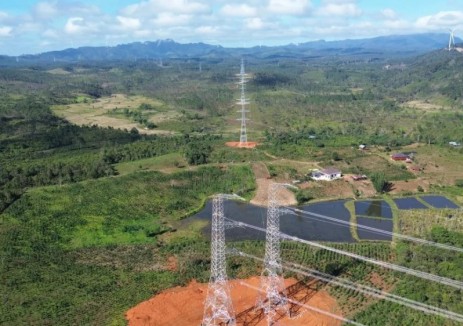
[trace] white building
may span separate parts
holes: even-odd
[[[315,171],[311,173],[312,180],[313,179],[319,181],[319,180],[330,181],[335,180],[341,178],[342,172],[338,169],[333,167],[329,167],[324,169]]]

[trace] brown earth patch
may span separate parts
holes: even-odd
[[[344,180],[348,182],[351,186],[355,192],[356,190],[359,191],[362,197],[372,197],[376,195],[376,191],[371,181],[372,180],[360,180],[356,181],[352,179],[353,174],[347,174],[343,176]]]
[[[424,191],[428,191],[430,186],[430,184],[429,180],[421,178],[416,178],[418,179],[413,179],[406,181],[392,181],[391,184],[392,184],[391,189],[389,192],[391,194],[398,194],[404,192],[417,192],[418,186],[422,187]]]
[[[243,143],[239,142],[226,142],[226,146],[236,148],[254,148],[258,145],[257,142],[247,142]]]
[[[354,198],[353,188],[347,180],[339,179],[338,180],[328,181],[316,181],[304,182],[298,186],[302,189],[312,189],[315,198],[331,199],[350,198]]]
[[[171,257],[168,257],[166,265],[166,269],[170,271],[174,271],[174,272],[178,270],[178,261],[177,257],[173,256],[169,256]]]
[[[274,180],[270,179],[270,175],[267,168],[264,163],[252,163],[252,168],[256,178],[256,182],[257,188],[256,193],[254,197],[250,202],[255,205],[264,206],[268,206],[268,193],[269,189],[272,184],[276,183]],[[285,188],[279,188],[278,194],[279,204],[285,206],[292,205],[296,205],[297,201],[293,192]]]
[[[176,287],[165,291],[127,311],[126,316],[129,326],[196,326],[201,324],[203,315],[204,303],[207,293],[207,284],[203,284],[192,281],[187,287]],[[258,292],[254,288],[259,286],[260,282],[259,276],[244,280],[229,280],[230,289],[233,305],[237,319],[237,325],[244,325],[248,314],[253,314]],[[340,309],[335,300],[325,290],[316,290],[311,283],[302,285],[294,279],[286,279],[285,285],[289,291],[295,289],[294,297],[301,301],[298,295],[302,294],[306,296],[303,301],[306,305],[335,314],[340,314]],[[300,306],[296,313],[297,318],[291,319],[285,317],[280,320],[285,326],[334,326],[341,325],[341,322],[331,317],[316,312]],[[251,325],[262,326],[267,324],[266,319],[260,319]]]

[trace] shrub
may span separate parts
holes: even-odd
[[[302,204],[309,201],[314,198],[312,194],[309,191],[305,190],[299,190],[296,194],[296,199],[298,203],[298,205]]]
[[[372,181],[374,187],[377,192],[382,192],[386,191],[388,183],[385,178],[385,174],[382,172],[376,172],[378,173],[373,173],[370,177],[370,178]]]

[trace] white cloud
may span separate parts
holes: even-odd
[[[463,11],[442,11],[433,15],[425,16],[420,18],[415,21],[415,26],[419,28],[430,29],[439,29],[452,27],[459,26],[463,25]]]
[[[388,20],[396,20],[398,17],[397,13],[393,10],[389,8],[387,8],[381,11],[382,17]]]
[[[268,7],[268,11],[272,13],[287,15],[301,15],[305,13],[310,7],[310,2],[307,0],[270,0]]]
[[[152,21],[155,25],[159,27],[176,26],[186,25],[189,24],[192,17],[191,15],[177,15],[169,13],[160,13],[157,18],[153,19]]]
[[[1,27],[0,28],[0,37],[6,37],[10,36],[12,31],[13,31],[12,27],[8,26],[3,26]]]
[[[49,29],[45,30],[42,34],[41,33],[42,37],[49,38],[53,38],[55,39],[59,37],[59,33],[56,30],[52,29]]]
[[[354,3],[346,2],[335,1],[333,2],[328,2],[318,9],[318,14],[324,16],[359,16],[362,14],[362,10]]]
[[[239,4],[235,5],[231,4],[226,4],[228,5],[223,6],[220,11],[223,15],[230,17],[253,17],[257,15],[257,8],[249,6],[250,5],[244,4]]]
[[[178,14],[194,14],[205,13],[210,11],[210,7],[203,3],[194,1],[186,0],[170,0],[166,1],[152,0],[143,1],[136,4],[130,5],[120,11],[127,16],[144,16],[153,17],[160,13],[166,12]]]
[[[134,30],[139,29],[141,25],[140,19],[127,17],[122,16],[118,16],[116,17],[120,25],[123,29]]]
[[[56,16],[59,12],[58,8],[56,6],[56,1],[55,3],[47,2],[40,2],[35,6],[34,10],[34,14],[39,18],[42,19],[49,19]]]
[[[84,18],[80,17],[72,17],[67,20],[67,21],[64,29],[66,33],[71,34],[76,34],[80,33],[85,30],[85,26],[82,23],[84,22]]]
[[[214,26],[201,26],[197,28],[196,27],[195,31],[197,34],[208,35],[214,35],[218,33],[218,28]]]
[[[260,30],[264,28],[265,26],[265,25],[261,18],[255,17],[253,18],[251,18],[246,21],[246,26],[248,29],[255,30]]]

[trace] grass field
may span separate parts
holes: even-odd
[[[57,105],[52,107],[53,112],[57,115],[77,125],[96,125],[104,127],[110,127],[129,130],[135,127],[140,133],[151,134],[160,134],[171,133],[168,130],[156,129],[149,130],[141,125],[118,113],[117,109],[122,109],[137,110],[143,104],[148,104],[154,107],[155,111],[149,113],[149,120],[157,124],[171,120],[179,119],[180,113],[170,109],[161,101],[141,96],[129,96],[122,94],[114,94],[109,97],[103,97],[95,100],[87,98],[81,99],[77,98],[75,104],[65,105]]]
[[[173,153],[171,154],[164,155],[157,157],[149,158],[140,160],[121,163],[116,164],[115,167],[120,175],[124,175],[139,171],[160,171],[166,173],[171,173],[177,171],[186,167],[187,163],[183,155],[179,153]]]

